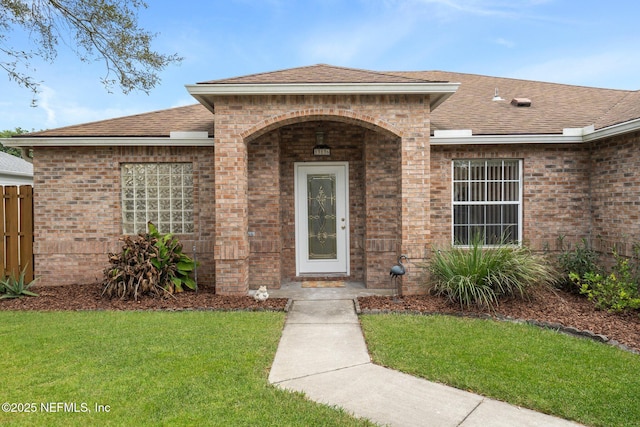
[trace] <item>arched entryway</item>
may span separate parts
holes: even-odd
[[[248,167],[248,223],[250,248],[249,267],[249,286],[254,289],[262,285],[277,287],[284,281],[307,280],[314,278],[335,278],[366,283],[368,287],[379,288],[388,286],[388,263],[395,259],[400,243],[399,236],[401,224],[400,193],[400,137],[369,123],[351,118],[315,115],[295,120],[287,119],[278,126],[272,123],[268,132],[260,132],[257,137],[247,138]],[[296,189],[305,184],[301,181],[301,172],[312,170],[313,180],[322,179],[338,170],[337,180],[346,179],[346,210],[335,216],[336,235],[340,235],[341,227],[345,227],[344,239],[347,243],[346,268],[338,263],[335,268],[317,269],[315,265],[310,269],[302,265],[309,250],[300,240],[309,236],[300,236],[301,229],[296,227],[296,214],[300,215],[300,203],[307,203],[306,196],[296,196]],[[314,155],[314,149],[320,142],[329,147],[329,155]],[[307,219],[298,217],[298,224]],[[335,231],[329,225],[329,233]]]

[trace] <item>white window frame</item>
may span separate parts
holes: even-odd
[[[126,162],[120,164],[121,182],[121,212],[123,234],[129,235],[147,232],[147,223],[152,222],[158,229],[159,233],[168,233],[189,234],[194,232],[193,164],[188,162],[145,163],[140,162]],[[161,166],[169,167],[171,171],[168,175],[160,173]],[[126,174],[131,171],[131,188],[127,184]],[[156,187],[156,194],[150,194],[149,187]],[[180,173],[175,175],[174,170],[175,166],[180,166]],[[161,179],[168,179],[168,185],[161,185]],[[160,220],[163,213],[168,216],[168,220]],[[150,204],[155,204],[155,209],[149,209]],[[142,168],[144,177],[137,171]],[[165,190],[166,198],[162,194],[161,189]],[[150,182],[156,185],[149,186]],[[132,219],[127,219],[128,214]]]
[[[474,205],[481,206],[492,205],[496,206],[511,205],[517,205],[517,240],[507,243],[520,246],[522,244],[523,236],[523,159],[505,158],[487,158],[485,159],[453,159],[451,162],[451,239],[453,245],[461,247],[469,247],[473,236],[468,236],[469,244],[462,244],[456,242],[455,223],[456,218],[455,211],[456,206],[465,205]],[[484,194],[488,194],[487,187],[487,183],[494,182],[515,182],[512,180],[504,180],[504,168],[505,162],[518,162],[518,184],[517,188],[518,194],[517,200],[510,200],[490,201],[484,200],[474,201],[469,197],[470,200],[456,200],[456,182],[466,182],[470,189],[472,182],[480,182],[484,183]],[[502,178],[499,180],[488,180],[485,175],[484,180],[472,180],[469,173],[466,180],[456,180],[455,177],[456,162],[468,162],[470,167],[472,163],[485,162],[485,172],[487,163],[500,161],[502,164]],[[497,246],[487,242],[487,236],[485,236],[484,246]],[[484,226],[487,227],[486,216],[485,216]],[[498,224],[492,224],[503,226],[504,222]],[[504,190],[501,195],[504,199]],[[470,225],[468,221],[466,225]]]

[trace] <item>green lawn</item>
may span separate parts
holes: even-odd
[[[0,412],[0,425],[126,425],[327,426],[370,425],[337,410],[308,401],[299,394],[285,392],[268,384],[267,378],[284,323],[284,313],[214,312],[0,312],[0,403],[15,403],[14,410],[32,409],[35,413]]]
[[[448,316],[388,315],[362,315],[361,321],[369,349],[375,362],[411,374],[521,406],[595,426],[640,426],[640,356],[599,343],[528,325]]]

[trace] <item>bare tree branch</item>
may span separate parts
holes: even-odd
[[[0,0],[0,68],[6,72],[10,80],[37,93],[40,83],[33,79],[30,62],[35,56],[52,63],[57,55],[58,44],[62,42],[69,45],[82,62],[104,61],[106,73],[101,79],[106,89],[110,91],[116,84],[124,94],[136,90],[148,93],[160,82],[159,73],[169,65],[183,60],[176,54],[162,54],[151,50],[151,43],[157,35],[146,31],[138,26],[138,12],[148,6],[143,0]],[[8,46],[8,33],[21,30],[30,35],[32,50],[22,51]]]

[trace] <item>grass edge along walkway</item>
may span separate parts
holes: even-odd
[[[568,335],[530,325],[490,320],[438,315],[375,314],[359,316],[372,359],[375,363],[413,375],[506,402],[592,426],[621,427],[640,426],[640,356],[594,341]]]
[[[284,324],[285,313],[265,312],[222,312],[200,311],[176,312],[18,312],[0,312],[0,358],[3,366],[0,378],[0,403],[14,404],[8,411],[0,411],[0,425],[264,425],[313,426],[328,425],[351,426],[372,425],[366,421],[355,419],[344,411],[311,402],[301,394],[284,391],[270,385],[267,379]]]

